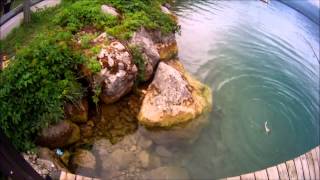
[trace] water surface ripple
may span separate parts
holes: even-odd
[[[177,38],[179,47],[179,56],[186,68],[201,80],[212,87],[213,92],[214,109],[210,116],[210,126],[206,128],[197,142],[185,152],[188,156],[180,155],[183,160],[183,166],[187,168],[194,179],[219,178],[261,169],[294,157],[314,147],[319,144],[319,64],[318,60],[319,44],[319,27],[307,18],[296,11],[277,1],[273,1],[268,5],[259,1],[245,1],[181,0],[176,3],[175,11],[179,18],[179,22],[182,28],[181,33]],[[264,125],[267,120],[271,132],[267,135]]]

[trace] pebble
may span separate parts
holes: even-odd
[[[130,150],[130,151],[134,151],[133,152],[137,150],[137,145],[136,147],[135,145],[131,147]]]
[[[142,135],[139,141],[139,145],[144,149],[148,149],[150,147],[152,147],[150,146],[154,143],[149,139],[147,139],[144,137]]]
[[[148,153],[145,151],[141,151],[138,156],[140,161],[143,168],[147,168],[149,165],[150,160],[150,156],[149,153]]]
[[[164,157],[168,157],[168,158],[172,156],[172,153],[165,148],[166,147],[161,146],[157,146],[156,151],[156,153],[160,156]]]

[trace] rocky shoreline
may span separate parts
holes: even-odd
[[[185,142],[188,146],[195,141],[208,120],[206,115],[211,109],[212,103],[211,90],[188,74],[177,58],[178,49],[174,33],[164,34],[155,30],[150,31],[142,27],[126,42],[120,41],[111,36],[92,27],[86,27],[77,33],[74,39],[75,48],[82,45],[85,36],[95,37],[87,43],[90,48],[82,51],[87,57],[92,57],[93,64],[99,66],[98,71],[93,71],[90,65],[83,64],[80,69],[84,80],[95,94],[99,102],[86,96],[79,102],[65,104],[65,120],[44,129],[36,140],[38,147],[36,154],[25,155],[25,159],[43,176],[49,175],[54,178],[55,172],[60,170],[69,171],[87,176],[105,179],[154,179],[166,177],[170,179],[189,179],[188,172],[182,167],[168,163],[174,156],[176,142]],[[115,8],[104,4],[100,11],[117,17],[121,16]],[[171,13],[169,4],[160,7],[164,13],[170,14],[176,20],[175,16]],[[140,62],[136,62],[132,49],[139,51]],[[136,84],[138,78],[143,83]],[[98,49],[94,53],[92,49]]]

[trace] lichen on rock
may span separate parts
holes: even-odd
[[[115,102],[130,91],[132,90],[137,73],[137,67],[133,62],[132,57],[128,49],[121,42],[117,41],[113,41],[107,46],[101,49],[100,53],[97,57],[102,67],[101,71],[98,74],[94,75],[94,84],[100,84],[102,88],[101,92],[100,97],[103,102],[107,104]]]

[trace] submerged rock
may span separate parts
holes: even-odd
[[[119,17],[120,15],[114,7],[106,5],[102,5],[101,7],[101,11],[105,14],[114,16]]]
[[[76,123],[85,123],[88,119],[88,101],[85,99],[81,100],[81,101],[74,104],[69,103],[65,104],[64,108],[65,112],[65,114],[66,118],[71,120],[72,121]]]
[[[108,159],[103,163],[103,167],[106,168],[110,168],[110,169],[114,168],[118,170],[127,169],[130,165],[135,159],[135,157],[134,153],[130,152],[127,152],[121,149],[118,149],[113,152],[112,153]]]
[[[80,125],[81,138],[82,137],[87,138],[93,136],[94,130],[93,131],[94,125],[92,121],[88,121],[88,123]]]
[[[53,163],[54,165],[58,170],[68,172],[68,170],[65,166],[60,160],[58,156],[56,156],[56,154],[52,151],[50,149],[43,147],[41,147],[37,149],[38,151],[37,155],[40,159],[47,160]]]
[[[92,150],[99,159],[102,159],[103,157],[108,155],[110,150],[112,147],[112,145],[109,140],[108,140],[104,138],[102,139],[96,140],[93,145],[93,149]]]
[[[145,70],[144,75],[144,79],[145,81],[149,80],[152,76],[155,70],[157,63],[159,62],[160,56],[157,50],[157,46],[156,45],[153,41],[152,37],[149,32],[147,32],[145,28],[142,27],[139,31],[135,32],[130,42],[131,45],[136,46],[140,48],[142,52],[142,56],[144,60]]]
[[[106,171],[115,171],[124,170],[128,169],[131,165],[131,164],[135,162],[136,158],[135,153],[130,151],[126,151],[122,149],[115,149],[111,152],[109,153],[100,157],[102,165],[102,169]]]
[[[150,157],[149,153],[145,151],[141,151],[138,155],[139,161],[140,161],[143,168],[147,168],[149,165],[150,161]]]
[[[71,161],[71,165],[76,168],[78,169],[81,168],[94,170],[96,167],[96,161],[95,157],[90,151],[82,149],[77,149],[73,156],[72,160]]]
[[[164,147],[162,146],[157,146],[155,152],[156,150],[156,152],[159,156],[164,157],[170,158],[173,154],[168,150]]]
[[[140,130],[143,135],[153,140],[154,143],[160,145],[169,146],[169,147],[185,145],[190,145],[194,143],[198,138],[201,133],[202,129],[205,128],[209,121],[208,120],[208,114],[206,114],[199,117],[198,117],[187,123],[182,124],[171,127],[168,129],[151,129],[141,128]]]
[[[150,127],[168,127],[187,122],[210,110],[212,102],[211,95],[211,90],[206,86],[194,79],[184,71],[183,66],[173,62],[171,66],[162,62],[160,62],[154,78],[148,88],[139,113],[138,118],[139,122]],[[172,66],[176,64],[176,68]]]
[[[184,168],[172,166],[162,166],[164,167],[160,167],[147,172],[144,174],[142,179],[148,180],[150,179],[169,180],[186,180],[190,179],[190,178],[187,171]]]
[[[37,142],[39,145],[51,148],[51,149],[63,147],[72,144],[76,142],[80,139],[80,131],[79,127],[75,124],[69,121],[65,120],[53,125],[51,125],[47,128],[43,129],[40,136],[38,137]]]
[[[125,46],[121,42],[117,41],[114,41],[107,46],[108,47],[102,49],[97,57],[102,67],[100,73],[94,76],[94,83],[102,85],[102,90],[100,96],[103,102],[107,104],[115,102],[130,91],[132,90],[137,73],[137,68],[133,61],[131,56],[129,52]]]

